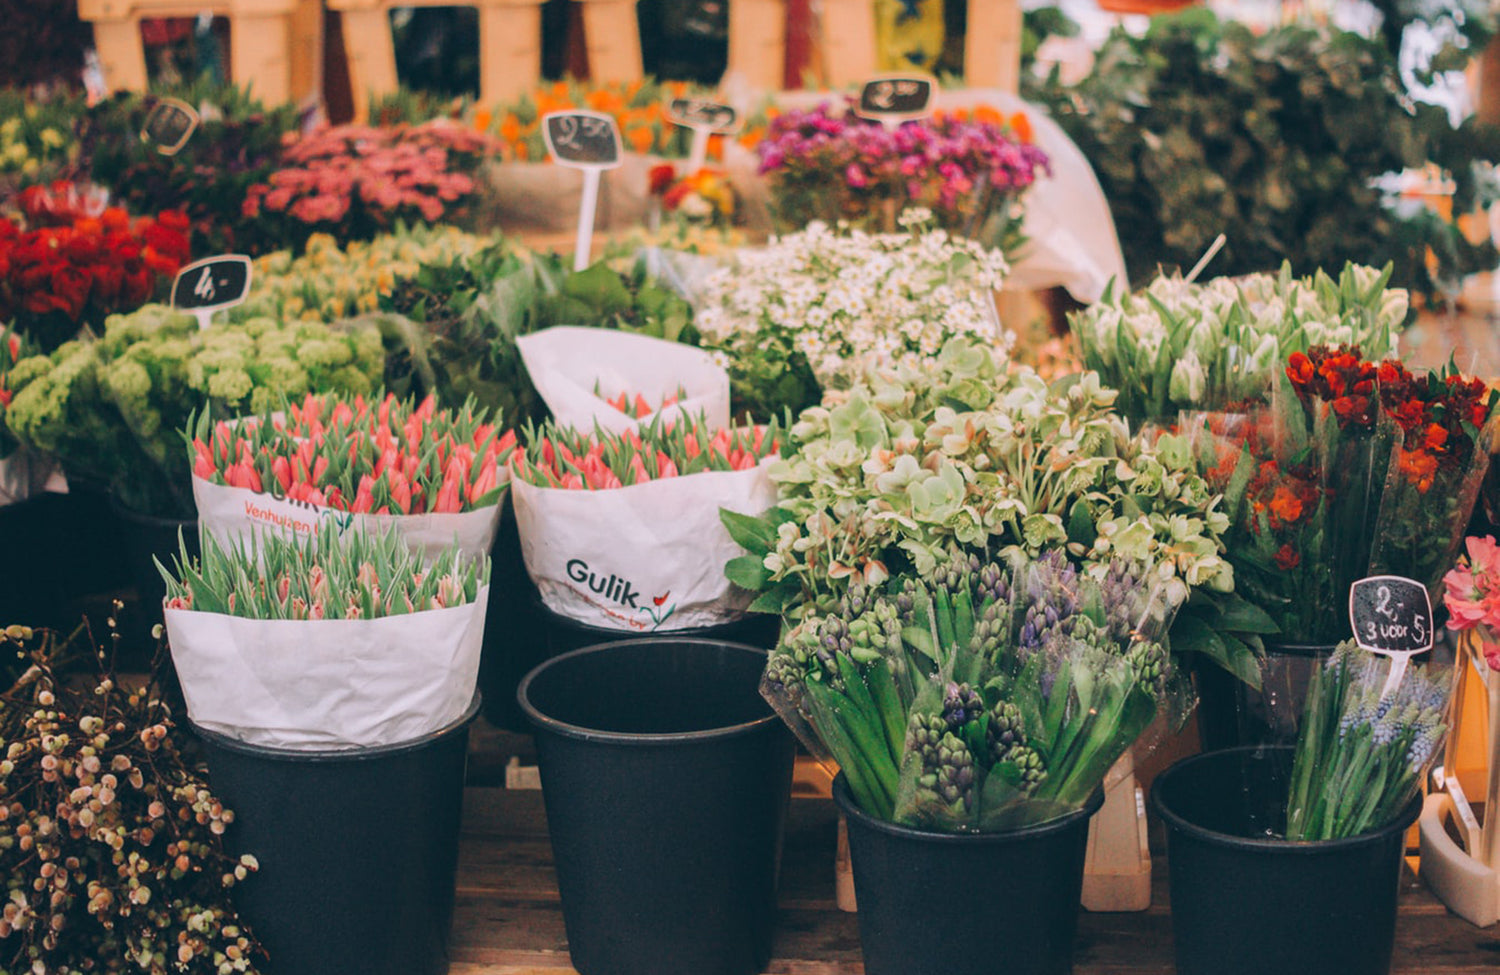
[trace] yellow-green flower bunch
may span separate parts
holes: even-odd
[[[370,394],[381,384],[385,357],[378,330],[369,324],[287,321],[261,316],[200,331],[194,318],[160,305],[148,305],[129,315],[110,316],[101,339],[68,342],[51,355],[24,359],[12,370],[10,382],[15,392],[5,420],[19,441],[56,455],[68,473],[106,481],[125,505],[157,514],[186,516],[192,513],[190,472],[180,433],[195,410],[221,420],[269,410],[287,399],[322,392]]]
[[[280,251],[258,258],[254,267],[251,298],[228,313],[231,320],[244,321],[267,315],[284,321],[329,322],[378,310],[381,297],[389,297],[398,280],[413,276],[423,264],[449,264],[495,243],[497,238],[473,235],[449,226],[428,227],[419,226],[340,247],[336,239],[324,233],[310,236],[305,252],[297,258],[289,251]]]
[[[81,99],[62,97],[43,102],[32,101],[16,90],[0,89],[0,176],[19,177],[25,183],[43,181],[55,175],[57,169],[76,155],[77,144],[73,136],[74,119],[85,110]]]

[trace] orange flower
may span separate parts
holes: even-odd
[[[508,113],[501,123],[499,131],[502,139],[513,144],[520,140],[521,132],[521,125],[518,118],[512,113]]]
[[[649,128],[640,127],[627,130],[626,138],[632,148],[638,153],[644,154],[649,152],[652,147],[654,140],[653,135]]]
[[[1032,143],[1034,135],[1027,113],[1018,111],[1011,116],[1009,120],[1010,128],[1019,140],[1026,143]]]
[[[481,108],[475,111],[473,121],[475,129],[482,131],[488,131],[493,121],[493,114],[491,110],[487,108]]]
[[[1303,502],[1292,489],[1282,484],[1276,490],[1269,504],[1272,514],[1283,522],[1290,523],[1297,521],[1303,515]]]
[[[1419,493],[1425,493],[1431,488],[1434,481],[1437,465],[1437,458],[1431,453],[1421,449],[1413,451],[1402,450],[1398,451],[1398,470],[1409,478]]]
[[[999,110],[989,105],[980,105],[975,108],[973,117],[975,122],[992,124],[999,126],[1005,125],[1005,118]]]

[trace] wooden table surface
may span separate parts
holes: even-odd
[[[540,792],[471,786],[467,791],[460,850],[450,975],[557,975],[571,971]],[[827,799],[795,798],[791,805],[783,864],[779,921],[770,972],[779,975],[856,975],[862,971],[856,916],[840,912],[834,905],[833,864],[836,825],[834,808]],[[1481,931],[1447,911],[1417,880],[1408,876],[1403,883],[1393,972],[1432,975],[1493,975],[1500,970],[1500,926]],[[1174,971],[1164,861],[1155,862],[1153,906],[1144,913],[1081,914],[1075,956],[1075,975],[1168,975]]]

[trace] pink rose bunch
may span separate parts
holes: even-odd
[[[526,448],[513,454],[511,463],[514,475],[532,486],[578,490],[608,490],[704,472],[749,470],[780,450],[781,438],[777,424],[730,427],[710,433],[701,417],[693,422],[654,422],[640,429],[616,434],[597,429],[592,433],[584,433],[549,422],[526,431]]]
[[[328,232],[342,240],[365,239],[390,229],[397,221],[451,222],[464,214],[478,187],[474,173],[487,156],[499,153],[499,142],[444,118],[422,124],[378,127],[348,125],[326,128],[299,138],[294,136],[282,155],[282,168],[271,173],[267,182],[251,185],[243,204],[243,216],[274,223],[281,220],[288,236],[303,239],[312,232]]]
[[[188,424],[195,434],[189,448],[194,475],[211,483],[271,493],[279,497],[351,513],[392,514],[455,513],[496,505],[508,481],[507,462],[517,441],[513,430],[503,432],[470,404],[459,410],[438,410],[433,396],[416,405],[389,395],[373,407],[363,396],[311,395],[286,409],[286,416],[267,415],[230,423],[210,424],[206,416]]]
[[[1457,565],[1444,577],[1444,604],[1449,613],[1448,628],[1458,632],[1478,628],[1486,660],[1492,669],[1500,672],[1500,548],[1491,536],[1471,537],[1465,540],[1467,555],[1459,557]]]

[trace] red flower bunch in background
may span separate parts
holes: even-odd
[[[49,185],[33,185],[22,190],[18,197],[18,203],[26,226],[33,229],[52,226],[68,226],[80,218],[101,217],[109,203],[109,194],[107,188],[91,183],[83,183],[58,179]]]
[[[243,203],[243,216],[278,225],[286,240],[303,241],[313,232],[328,232],[342,241],[370,238],[393,227],[397,221],[453,222],[464,214],[479,187],[474,174],[487,156],[499,154],[499,142],[443,118],[419,125],[401,125],[377,128],[352,124],[327,128],[301,138],[291,137],[281,159],[281,168],[271,173],[268,181],[250,186]]]
[[[438,410],[433,396],[416,405],[389,395],[373,407],[363,396],[309,395],[300,403],[288,406],[283,417],[267,415],[238,422],[211,424],[206,415],[188,424],[195,435],[189,447],[194,476],[216,484],[242,488],[342,511],[387,515],[463,512],[495,505],[509,481],[507,462],[516,442],[514,431],[501,431],[470,403],[459,410]]]
[[[9,372],[28,350],[19,333],[0,324],[0,458],[7,456],[15,447],[15,439],[9,435],[4,422],[4,416],[15,392],[8,387]]]
[[[135,310],[164,289],[189,256],[188,219],[180,211],[165,211],[156,217],[131,218],[120,208],[106,208],[97,217],[79,216],[68,225],[25,230],[12,220],[0,218],[0,321],[9,320],[46,352],[72,338],[82,326],[100,324],[107,315]]]

